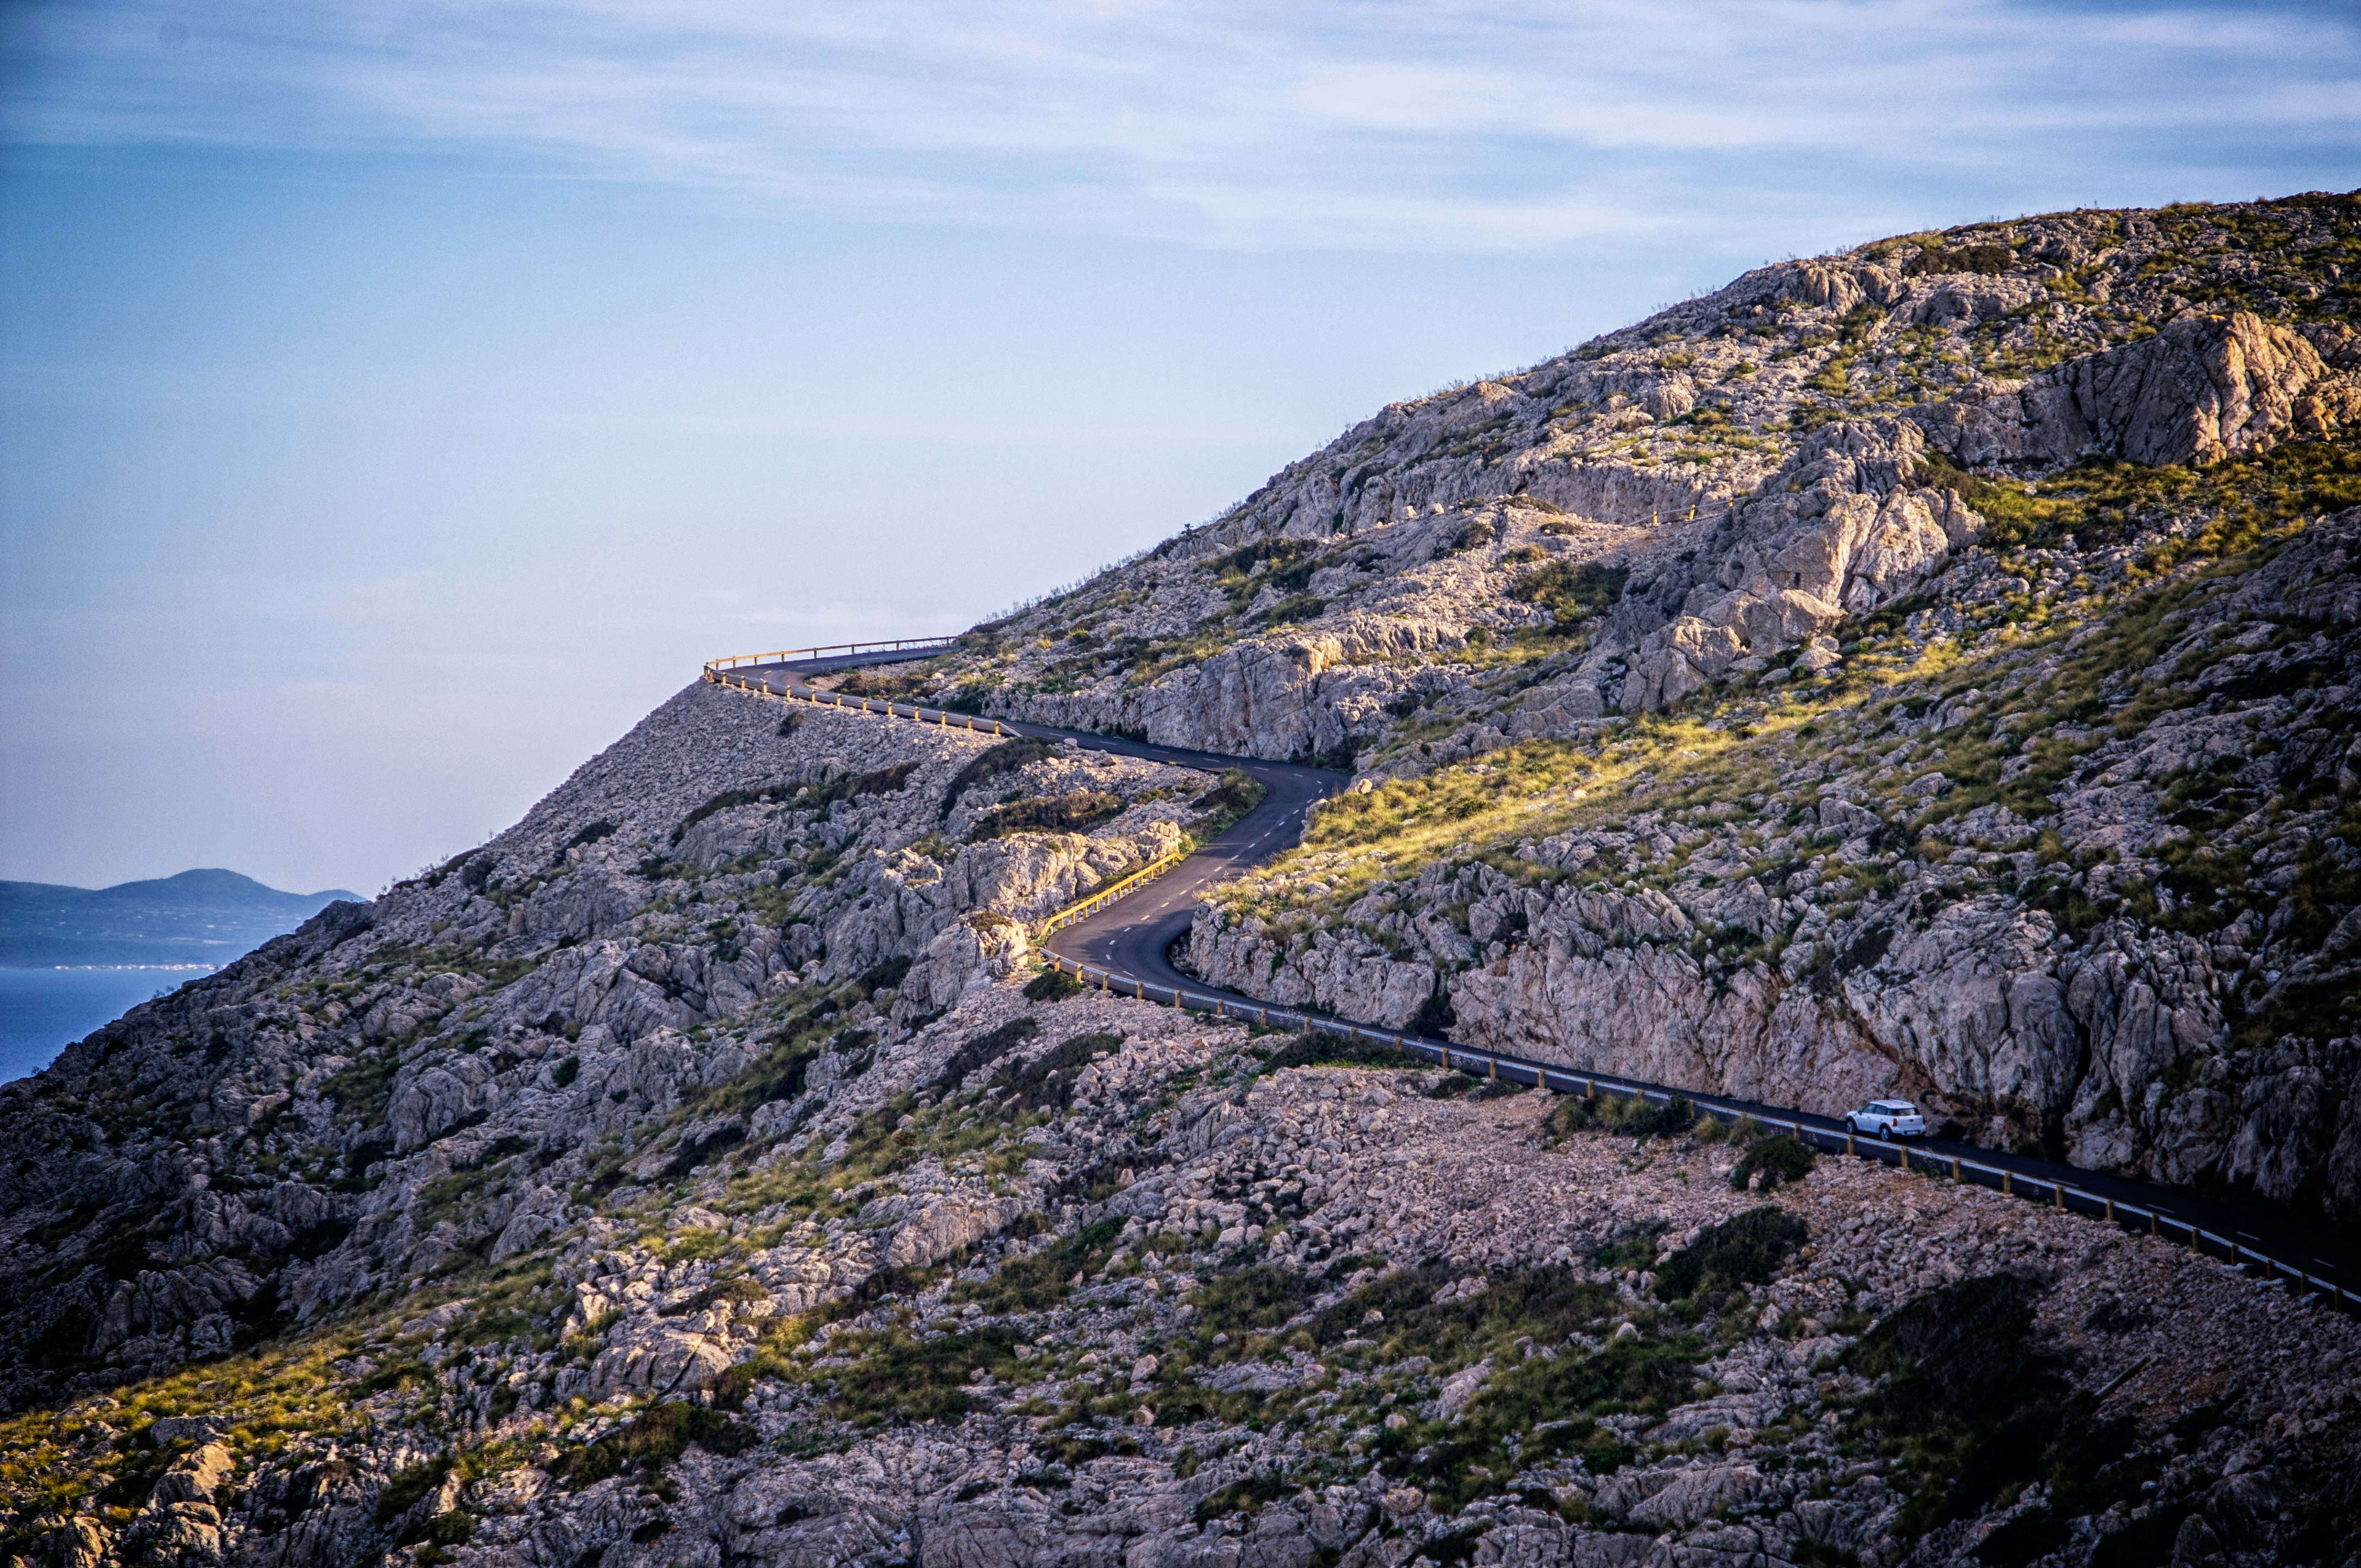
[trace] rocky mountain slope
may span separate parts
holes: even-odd
[[[1091,993],[1037,971],[1023,925],[1241,810],[1235,780],[692,685],[497,838],[368,905],[349,903],[99,1033],[0,1097],[0,1554],[30,1563],[1041,1565],[1452,1568],[1452,1564],[2353,1563],[2361,1524],[2352,1321],[2159,1242],[1942,1181],[1813,1160],[1786,1139],[1525,1093]],[[2351,451],[2353,201],[2028,219],[1773,269],[1528,373],[1387,411],[1219,521],[917,666],[840,681],[1257,755],[1348,755],[1365,787],[1321,812],[1303,848],[1200,911],[1189,961],[1241,990],[1424,1025],[1532,1054],[1812,1104],[1898,1086],[1980,1136],[2349,1215],[2361,1166],[2352,1025],[2356,470]]]
[[[1957,1135],[2169,1182],[2249,1192],[2343,1223],[2361,1215],[2361,1049],[2351,1011],[2361,918],[2361,744],[2356,717],[2361,203],[2319,195],[2279,203],[2063,214],[1905,237],[1761,271],[1529,370],[1389,408],[1283,472],[1224,518],[979,634],[961,655],[893,680],[998,711],[1267,756],[1314,754],[1359,770],[1363,795],[1327,816],[1302,853],[1207,908],[1188,950],[1198,973],[1257,996],[1432,1030],[1532,1057],[1834,1113],[1881,1092],[1925,1100]]]

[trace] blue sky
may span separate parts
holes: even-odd
[[[2349,7],[1960,5],[635,5],[49,4],[0,16],[0,876],[93,884],[222,863],[285,887],[378,887],[503,825],[719,652],[957,628],[1206,516],[1384,401],[1538,359],[1764,260],[1918,228],[2028,211],[2350,188],[2361,140],[2361,27]]]

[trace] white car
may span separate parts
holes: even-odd
[[[1882,1100],[1871,1102],[1861,1109],[1849,1114],[1845,1121],[1848,1131],[1858,1135],[1872,1134],[1887,1141],[1896,1137],[1924,1137],[1927,1134],[1926,1123],[1918,1109],[1911,1102],[1894,1100]]]

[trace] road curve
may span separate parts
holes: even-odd
[[[1679,1091],[1713,1109],[1795,1126],[1799,1135],[1826,1147],[1847,1145],[1841,1119],[1461,1047],[1398,1031],[1313,1015],[1211,986],[1178,971],[1169,953],[1187,933],[1204,893],[1299,843],[1311,808],[1349,782],[1343,773],[1296,763],[1203,752],[1003,718],[989,721],[1002,733],[1074,741],[1082,748],[1215,772],[1235,768],[1266,785],[1268,794],[1256,808],[1159,879],[1051,936],[1042,946],[1093,983],[1163,1000],[1186,995],[1186,1005],[1259,1014],[1272,1022],[1382,1039],[1427,1058],[1561,1092],[1602,1091],[1655,1098]],[[2020,1155],[1937,1138],[1910,1144],[1919,1165],[1972,1162],[1995,1173],[1988,1186],[2006,1183],[2064,1207],[2070,1192],[2092,1208],[2103,1202],[2158,1217],[2155,1229],[2237,1264],[2312,1288],[2349,1310],[2361,1310],[2361,1234],[2341,1234],[2273,1206],[2209,1197]],[[804,678],[862,665],[934,658],[940,649],[831,656],[731,669],[718,678],[775,696],[814,696]],[[908,704],[873,702],[872,708],[929,723],[966,724],[971,717]],[[1902,1151],[1863,1138],[1858,1147],[1891,1163]]]

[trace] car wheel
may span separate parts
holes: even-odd
[[[1849,1135],[1858,1135],[1860,1130],[1856,1120],[1849,1117],[1846,1122],[1846,1129]]]
[[[1883,1141],[1891,1142],[1894,1136],[1892,1126],[1890,1123],[1881,1126],[1879,1135]]]

